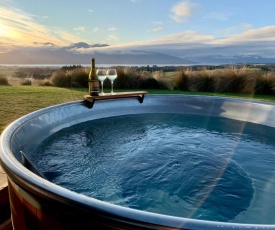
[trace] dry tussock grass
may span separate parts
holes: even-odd
[[[205,69],[197,71],[187,70],[182,70],[178,71],[177,77],[175,80],[175,88],[181,90],[191,91],[210,92],[218,92],[237,93],[252,94],[256,93],[261,94],[275,94],[275,71],[264,72],[264,71],[250,69],[245,66],[241,68],[237,68],[233,67],[221,69],[211,70]]]

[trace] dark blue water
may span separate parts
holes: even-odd
[[[267,127],[228,119],[189,115],[162,114],[130,115],[103,119],[82,123],[72,127],[64,129],[46,139],[33,154],[31,159],[48,180],[71,190],[97,199],[132,208],[170,215],[200,219],[230,222],[274,224],[275,198],[275,144],[274,140],[275,129]]]

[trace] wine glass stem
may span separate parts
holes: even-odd
[[[111,81],[111,93],[113,93],[113,81]]]
[[[101,93],[103,94],[104,93],[103,90],[103,81],[101,81]]]

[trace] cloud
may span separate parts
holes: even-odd
[[[229,37],[222,38],[217,40],[217,43],[222,44],[244,43],[249,42],[275,42],[275,26],[268,26],[260,28],[256,29],[251,29],[239,34]]]
[[[1,24],[0,25],[0,31],[1,37],[9,38],[11,35],[11,31],[9,27],[5,25]]]
[[[90,50],[92,50],[96,48],[101,48],[110,46],[107,44],[93,44],[91,45],[87,43],[83,42],[78,42],[76,43],[71,44],[68,46],[63,47],[60,49],[64,48],[68,51],[71,51],[75,53],[84,53]]]
[[[47,31],[44,27],[34,22],[31,15],[25,13],[18,9],[12,8],[6,8],[0,7],[0,20],[2,27],[8,28],[10,37],[19,37],[22,33],[25,37],[27,33],[38,36],[38,34],[40,35],[44,35]]]
[[[264,57],[275,57],[275,48],[274,44],[275,40],[275,26],[269,26],[256,29],[251,29],[240,34],[221,38],[215,38],[213,35],[201,34],[195,31],[183,31],[182,33],[172,34],[168,36],[163,36],[153,40],[134,42],[123,44],[107,45],[109,44],[88,44],[84,42],[78,42],[64,48],[68,51],[77,54],[84,54],[88,55],[95,54],[134,54],[147,52],[150,53],[162,53],[168,55],[195,60],[198,58],[212,56],[218,56],[222,57],[240,55],[238,56],[253,55],[258,55]],[[107,38],[110,40],[117,40],[117,37],[111,35]],[[47,47],[46,50],[61,49],[57,47]],[[208,60],[207,58],[203,60]]]
[[[165,24],[161,21],[155,21],[154,24],[157,25],[162,25]]]
[[[54,46],[56,45],[50,42],[44,42],[46,43],[40,42],[33,42],[34,45],[43,46]]]
[[[12,42],[18,46],[32,46],[34,42],[39,42],[43,43],[48,42],[61,46],[65,44],[71,37],[63,38],[65,37],[55,36],[55,31],[60,31],[59,27],[50,29],[36,22],[34,19],[37,16],[29,14],[19,9],[11,7],[0,7],[0,24],[2,27],[9,28],[5,31],[8,33],[8,38],[10,42]]]
[[[114,31],[118,29],[115,27],[110,27],[112,28],[108,28],[107,31]]]
[[[73,30],[81,32],[85,31],[85,27],[84,26],[80,26],[80,27],[73,28]]]
[[[92,33],[95,33],[99,31],[99,29],[100,28],[96,27],[92,30]]]
[[[264,57],[275,57],[275,48],[274,44],[275,40],[275,25],[261,28],[248,30],[237,35],[220,38],[215,38],[213,35],[201,34],[195,31],[185,31],[181,33],[173,34],[167,36],[163,36],[155,40],[134,42],[125,44],[120,44],[104,47],[95,47],[92,49],[86,49],[85,52],[96,52],[112,54],[120,52],[121,53],[130,53],[134,51],[138,51],[159,52],[183,58],[188,56],[189,57],[217,55],[260,55]]]
[[[172,55],[176,53],[179,56],[184,54],[184,50],[191,48],[205,47],[206,46],[210,47],[214,39],[213,36],[200,34],[194,31],[188,31],[183,33],[168,35],[170,36],[164,36],[154,40],[149,41],[145,41],[133,42],[125,44],[119,44],[113,45],[106,47],[102,47],[90,49],[86,49],[85,52],[101,52],[110,54],[119,52],[128,53],[134,51],[163,52],[167,54],[171,54]]]
[[[93,13],[94,11],[95,10],[89,9],[88,12]]]
[[[107,44],[95,44],[90,46],[93,48],[104,47],[106,47],[111,46]]]
[[[216,32],[218,34],[222,34],[220,35],[226,36],[234,34],[239,34],[249,30],[252,29],[252,25],[250,24],[239,24],[241,25],[234,26],[227,28],[225,28]]]
[[[80,38],[78,36],[72,35],[72,34],[65,31],[64,31],[57,29],[54,33],[55,37],[59,38],[62,42],[63,40],[63,46],[69,43],[75,43],[79,42]]]
[[[232,13],[228,12],[210,12],[205,18],[213,19],[216,20],[225,21],[229,20],[229,19],[232,15]]]
[[[80,33],[85,31],[85,27],[83,26],[81,26],[79,27],[78,27],[72,29],[78,32],[75,34],[79,35],[82,34]]]
[[[177,43],[188,43],[192,42],[197,43],[197,42],[204,43],[209,43],[213,41],[214,37],[211,35],[207,35],[201,34],[195,31],[185,31],[185,32],[174,34],[162,37],[156,40],[159,44],[164,43],[162,44]]]
[[[5,41],[1,41],[1,38],[0,40],[0,49],[1,47],[0,51],[0,55],[2,53],[6,53],[13,50],[15,48],[13,43],[12,43]]]
[[[161,32],[165,29],[161,27],[158,27],[153,29],[150,31],[157,33]]]
[[[79,43],[74,43],[69,46],[68,48],[73,48],[82,49],[80,48],[86,49],[100,47],[106,47],[110,45],[106,44],[96,44],[90,45],[84,42],[77,42]]]
[[[178,23],[182,23],[184,22],[190,17],[194,14],[199,6],[200,5],[196,3],[192,3],[188,1],[181,1],[172,7],[171,11],[172,13],[171,17],[174,21]]]
[[[80,48],[84,48],[84,49],[92,47],[90,45],[84,42],[77,42],[79,43],[74,43],[69,46],[68,48],[78,48],[76,49]]]
[[[187,55],[192,56],[206,54],[204,55],[215,54],[228,54],[232,55],[241,54],[257,54],[265,56],[275,56],[275,26],[268,26],[260,28],[254,28],[249,24],[242,24],[216,31],[213,35],[199,33],[196,31],[184,31],[166,36],[159,36],[159,38],[153,40],[132,42],[133,43],[118,44],[119,38],[111,32],[116,30],[116,27],[109,27],[110,34],[103,43],[111,41],[114,41],[115,45],[101,44],[97,44],[84,46],[74,47],[77,52],[121,52],[144,51],[160,52],[181,57]],[[45,49],[56,49],[68,47],[68,44],[78,44],[82,39],[75,35],[59,28],[47,27],[34,21],[38,16],[32,15],[15,8],[0,7],[0,52],[8,51],[15,48],[15,46],[33,47],[38,48],[38,46],[45,47]],[[171,10],[173,19],[178,22],[184,22],[195,13],[199,5],[190,1],[182,1],[175,5]],[[226,20],[226,16],[230,17],[230,14],[226,15],[225,13],[217,14],[212,13],[207,16],[219,20]],[[163,31],[162,22],[153,22],[155,26],[151,31],[156,33]],[[76,31],[81,32],[88,29],[82,26],[73,28]],[[100,28],[96,27],[91,32],[98,32]]]
[[[109,35],[107,38],[107,40],[118,40],[119,38],[118,37],[113,35]]]
[[[64,47],[67,51],[75,53],[83,53],[81,54],[90,53],[88,54],[94,53],[105,48],[111,46],[107,44],[102,44],[96,43],[98,44],[93,44],[91,45],[84,42],[77,42],[79,43],[74,43],[69,46],[65,47]]]

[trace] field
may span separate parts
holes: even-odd
[[[49,67],[29,67],[9,66],[0,66],[0,77],[3,77],[7,79],[9,84],[14,86],[18,86],[22,84],[22,82],[28,80],[26,79],[31,79],[32,83],[32,85],[36,86],[40,84],[42,82],[49,79],[53,73],[57,70],[57,68]]]
[[[0,134],[6,126],[13,121],[22,116],[39,109],[54,105],[71,101],[82,100],[83,96],[88,93],[86,88],[70,88],[72,89],[64,88],[53,87],[33,86],[0,86]],[[234,97],[258,100],[275,103],[275,95],[255,95],[253,96],[245,94],[221,93],[208,93],[188,92],[176,90],[146,90],[151,94],[172,94],[201,95],[208,95],[219,96]],[[114,90],[118,92],[123,90]]]
[[[168,89],[161,88],[157,89],[152,87],[152,81],[147,82],[148,84],[143,84],[141,88],[132,87],[132,90],[143,90],[143,88],[152,94],[173,94],[206,95],[235,97],[260,100],[275,103],[275,71],[271,70],[265,71],[254,67],[252,68],[243,67],[237,68],[227,68],[206,69],[202,68],[192,69],[185,69],[183,72],[176,68],[170,68],[165,70],[155,68],[154,70],[135,68],[118,69],[124,78],[117,78],[115,83],[122,83],[115,87],[124,89],[120,91],[129,91],[129,86],[123,85],[125,82],[129,84],[125,79],[135,79],[131,76],[145,80],[149,78],[153,78],[158,81],[164,82]],[[8,79],[9,86],[0,86],[0,133],[11,122],[20,117],[33,111],[53,105],[78,100],[82,100],[83,96],[88,93],[88,88],[64,88],[64,85],[55,85],[63,87],[39,86],[43,81],[48,80],[53,76],[56,76],[57,68],[44,67],[42,68],[32,67],[0,66],[0,76]],[[67,74],[78,74],[74,71],[74,67],[65,67],[66,74],[62,74],[67,77]],[[180,73],[181,79],[176,88],[174,85]],[[31,79],[31,85],[22,85],[22,82]],[[88,78],[89,69],[85,69],[87,76],[84,80]],[[79,79],[83,81],[81,74]],[[60,82],[64,82],[63,77]],[[132,82],[137,83],[136,79]],[[104,83],[105,88],[108,85]],[[114,89],[118,92],[120,90]]]
[[[82,99],[83,95],[87,93],[82,90],[73,90],[61,88],[53,87],[26,86],[25,86],[0,86],[0,123],[0,133],[2,132],[3,128],[11,122],[20,117],[33,111],[53,105]]]

